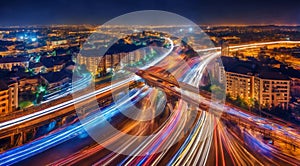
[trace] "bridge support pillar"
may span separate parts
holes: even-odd
[[[19,134],[18,132],[18,136],[16,142],[17,147],[18,146],[23,145],[24,141],[24,132],[20,132]]]
[[[15,142],[15,141],[14,137],[15,138],[14,134],[10,136],[10,146],[13,146]]]

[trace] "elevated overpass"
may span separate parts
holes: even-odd
[[[223,107],[219,107],[215,105],[211,102],[211,98],[209,94],[202,91],[195,87],[185,83],[175,81],[175,83],[173,79],[164,78],[159,75],[140,70],[136,72],[141,78],[145,79],[147,83],[151,86],[158,87],[162,89],[167,93],[172,96],[186,101],[190,104],[200,108],[204,111],[206,111],[219,117],[223,120],[232,122],[248,130],[256,131],[273,140],[273,141],[278,140],[291,146],[295,149],[300,147],[300,140],[293,138],[289,138],[271,129],[262,126],[246,118],[235,115],[223,110]],[[191,96],[186,93],[181,93],[182,91],[186,91],[190,92]],[[197,95],[200,97],[195,99],[192,95]],[[180,92],[177,88],[181,88]]]
[[[17,118],[1,123],[0,138],[0,152],[1,152],[10,148],[21,145],[36,138],[36,134],[39,133],[39,136],[43,136],[41,134],[46,134],[52,130],[67,124],[77,119],[77,114],[76,110],[77,109],[81,110],[83,115],[85,115],[85,111],[92,108],[96,109],[104,106],[112,101],[111,93],[113,89],[114,92],[120,91],[134,84],[135,83],[131,81],[118,84],[115,86],[108,86],[94,91],[95,93],[91,92],[87,92],[80,97],[76,98],[48,108]],[[95,99],[98,101],[96,106],[91,105]],[[41,131],[47,129],[48,127],[49,131]],[[75,103],[77,108],[75,109]]]
[[[257,48],[266,46],[282,44],[280,45],[290,45],[295,46],[300,45],[300,41],[273,41],[271,42],[264,42],[254,43],[238,45],[233,45],[229,46],[229,49],[234,50],[240,50],[252,48]],[[221,51],[221,47],[213,47],[215,48],[200,49],[196,50],[196,52],[200,52],[215,51]]]
[[[10,147],[21,145],[33,138],[39,127],[49,125],[55,120],[56,125],[61,126],[67,123],[68,119],[72,118],[77,115],[73,104],[78,103],[84,105],[90,101],[96,94],[98,101],[109,96],[112,89],[109,89],[104,91],[99,91],[90,96],[83,98],[79,101],[72,100],[64,102],[64,104],[57,107],[53,106],[44,110],[10,120],[7,121],[0,124],[0,140],[8,141]],[[206,102],[196,100],[190,96],[183,94],[176,89],[176,87],[186,91],[191,92],[209,100],[211,95],[198,89],[198,88],[182,82],[177,82],[176,79],[163,77],[154,73],[150,73],[140,70],[135,73],[145,79],[148,84],[162,88],[169,96],[188,101],[189,103],[206,111],[210,111],[210,113],[218,113],[221,111],[214,112],[213,109],[217,110],[220,108],[215,108],[210,103],[210,105]],[[298,148],[300,144],[298,140],[289,139],[280,135],[273,131],[262,127],[243,118],[224,112],[222,112],[221,118],[234,122],[246,128],[263,133],[273,139],[280,140],[286,143],[294,146]],[[276,42],[271,42],[251,44],[236,46],[229,46],[235,49],[239,48],[260,47],[266,45],[270,45],[286,43],[291,44],[300,44],[300,41],[280,41]],[[128,86],[125,84],[114,87],[114,91]],[[0,152],[5,150],[1,144],[0,146]],[[211,50],[218,50],[222,49],[217,47]],[[211,51],[203,49],[204,50],[197,50],[198,52],[205,51]],[[49,110],[46,113],[45,110]]]

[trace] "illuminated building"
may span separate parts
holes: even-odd
[[[0,58],[0,69],[6,69],[11,71],[13,67],[18,66],[26,68],[28,68],[29,64],[29,58],[25,57],[2,57],[4,58]]]
[[[290,100],[290,81],[289,77],[278,72],[263,68],[259,70],[254,67],[255,65],[248,62],[236,60],[228,65],[225,58],[223,58],[225,63],[226,77],[226,94],[229,94],[232,98],[236,99],[238,97],[242,98],[246,102],[253,105],[253,101],[257,101],[261,108],[269,108],[279,106],[286,109],[288,108],[288,104]]]
[[[83,65],[85,65],[87,70],[93,74],[94,75],[98,74],[99,72],[97,71],[99,71],[98,67],[100,63],[102,58],[100,57],[86,57],[79,54],[76,59],[78,64]],[[102,66],[101,70],[104,70],[104,66]]]
[[[4,81],[0,80],[0,115],[3,114],[7,114],[17,109],[18,107],[18,84],[16,83],[12,83],[8,84]]]
[[[30,70],[31,69],[34,74],[37,74],[41,72],[43,67],[43,64],[40,62],[36,63],[30,63],[29,66]]]
[[[260,77],[258,87],[259,85],[259,99],[258,97],[259,104],[265,107],[269,107],[281,105],[283,108],[287,108],[290,100],[290,82],[289,78],[283,75],[272,72],[263,72],[258,76]]]
[[[108,55],[106,55],[99,57],[94,57],[90,56],[90,57],[83,56],[79,54],[77,57],[77,63],[81,65],[85,65],[88,71],[89,71],[94,75],[104,72],[105,73],[108,71],[112,71],[116,69],[119,66],[126,64],[131,64],[138,61],[142,59],[142,54],[145,53],[144,50],[141,52],[141,50],[142,49],[127,53],[120,53]]]
[[[231,97],[236,98],[239,96],[240,97],[243,99],[250,100],[250,98],[253,98],[253,81],[254,77],[250,75],[246,74],[242,74],[233,72],[226,72],[226,92],[228,95],[229,93]]]
[[[50,46],[56,46],[64,44],[67,44],[69,42],[66,40],[56,40],[54,41],[50,41],[48,42],[47,40],[47,45]]]
[[[72,74],[67,72],[63,70],[58,72],[53,72],[41,74],[41,79],[48,85],[47,88],[50,89],[54,89],[61,86],[71,82]]]

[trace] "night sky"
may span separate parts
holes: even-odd
[[[204,0],[193,1],[183,0],[179,1],[173,0],[92,0],[22,0],[18,1],[12,0],[1,0],[0,5],[0,26],[17,25],[37,25],[60,24],[100,24],[120,15],[139,10],[163,10],[176,13],[185,17],[199,24],[280,24],[300,24],[300,1],[296,0],[292,1],[288,0],[284,1],[272,0]]]

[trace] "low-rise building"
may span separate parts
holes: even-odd
[[[67,44],[68,42],[68,40],[61,39],[63,40],[59,40],[47,41],[47,45],[50,46],[59,46],[57,45]]]
[[[120,65],[121,61],[123,63],[129,63],[132,58],[133,60],[133,55],[135,54],[121,53],[117,53],[119,54],[114,54],[102,56],[94,56],[96,57],[90,56],[84,56],[79,54],[76,59],[77,63],[81,65],[85,65],[88,71],[92,73],[94,75],[98,74],[101,72],[102,72],[106,73],[108,69],[112,70],[116,67]]]
[[[9,70],[11,71],[13,67],[19,66],[21,67],[28,68],[29,64],[29,60],[31,60],[27,57],[4,57],[0,58],[0,69],[4,69]]]
[[[72,78],[72,73],[67,72],[63,70],[62,71],[56,72],[51,72],[43,74],[41,74],[41,79],[48,85],[48,89],[53,89],[58,88],[63,85],[67,83],[70,83]]]
[[[65,66],[65,64],[71,61],[72,61],[72,56],[70,55],[67,55],[63,56],[59,56],[47,57],[41,58],[40,62],[43,64],[44,68],[42,70],[43,73],[52,72],[57,72],[62,70]]]
[[[278,73],[270,71],[262,71],[264,72],[260,72],[258,76],[259,80],[259,85],[257,82],[257,84],[259,91],[259,95],[258,100],[260,105],[264,107],[270,107],[279,106],[279,105],[283,108],[288,108],[288,104],[290,100],[290,80],[287,76],[280,73]]]
[[[9,113],[17,109],[18,107],[18,84],[14,82],[15,83],[8,83],[2,80],[0,80],[0,115],[8,114]]]
[[[29,91],[36,91],[36,90],[38,86],[41,81],[40,76],[36,75],[38,76],[33,76],[21,78],[19,80],[19,90],[20,92]]]
[[[30,63],[29,65],[29,69],[32,70],[33,73],[36,74],[40,73],[41,72],[43,68],[43,64],[40,62],[36,62],[38,63]]]

